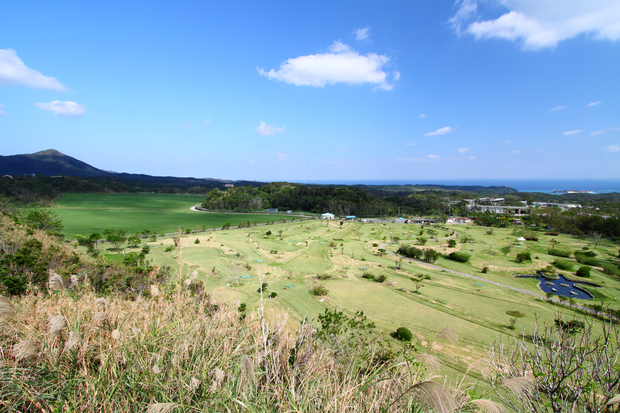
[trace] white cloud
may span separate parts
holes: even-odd
[[[289,156],[288,154],[282,153],[276,153],[275,158],[279,160],[287,160]]]
[[[595,101],[597,102],[592,102],[585,106],[588,107],[592,107],[598,105],[602,103],[602,101]]]
[[[620,2],[615,0],[470,0],[457,0],[455,4],[458,8],[454,16],[448,21],[457,33],[461,34],[461,27],[467,26],[465,32],[474,35],[476,39],[497,38],[520,42],[523,49],[536,50],[548,47],[555,47],[560,42],[584,34],[592,35],[594,39],[615,41],[620,39]],[[492,10],[499,6],[507,10],[496,19],[484,20],[480,15],[478,6],[487,5]]]
[[[437,159],[441,156],[437,155],[430,155],[429,153],[428,158],[431,159]]]
[[[606,133],[609,131],[620,131],[620,127],[607,127],[609,128],[602,129],[595,131],[590,132],[590,135],[593,136],[598,136]]]
[[[458,152],[462,154],[464,154],[468,152],[469,150],[470,152],[470,148],[461,148],[457,150],[459,151]]]
[[[193,125],[190,123],[182,123],[180,126],[185,129],[189,130],[193,130]]]
[[[514,150],[510,153],[515,154],[519,154],[520,152],[520,150]]]
[[[415,146],[418,144],[414,143],[405,143],[405,146]]]
[[[8,114],[2,109],[5,109],[5,106],[2,104],[0,104],[0,117],[8,117]]]
[[[258,127],[256,129],[256,133],[260,135],[267,136],[271,136],[279,133],[283,133],[285,131],[285,127],[277,127],[274,125],[269,125],[264,122],[260,122]]]
[[[174,157],[168,161],[170,163],[181,166],[184,165],[189,165],[189,164],[188,160],[182,157]]]
[[[429,132],[424,134],[424,136],[432,136],[441,135],[453,132],[455,129],[451,127],[447,126],[442,128],[441,128],[433,132]]]
[[[467,159],[474,160],[477,158],[475,156],[471,156]]]
[[[419,115],[418,114],[418,118],[426,118],[427,116],[427,115],[423,113]]]
[[[607,152],[616,152],[620,151],[620,145],[616,144],[608,147],[606,149]]]
[[[35,70],[28,68],[12,49],[0,49],[0,86],[11,85],[21,85],[35,88],[52,90],[61,92],[66,90],[66,87],[53,77],[46,76]]]
[[[370,33],[369,35],[370,28],[367,26],[365,26],[354,31],[356,38],[356,40],[360,41],[369,39]]]
[[[549,109],[549,111],[555,111],[564,109],[568,106],[560,106],[553,108]]]
[[[34,105],[42,109],[50,111],[57,115],[65,117],[80,117],[84,115],[86,111],[86,105],[70,101],[59,101],[57,100],[47,103],[38,102]]]
[[[210,119],[205,119],[203,122],[203,126],[207,126],[210,122],[211,124],[211,119],[209,118]]]
[[[393,77],[395,81],[398,81],[400,79],[401,75],[402,74],[398,71],[394,71],[393,73]]]
[[[344,147],[338,149],[338,151],[343,152],[348,150],[348,146],[345,145]]]
[[[511,143],[511,141],[510,140],[506,140],[505,143]]]
[[[577,129],[579,130],[575,130],[563,132],[564,135],[568,136],[580,133],[584,131],[582,129]]]
[[[339,41],[335,41],[330,48],[330,53],[325,53],[292,58],[281,64],[277,71],[273,69],[266,73],[263,69],[258,69],[260,74],[274,80],[282,81],[299,86],[323,87],[328,84],[344,83],[355,84],[371,83],[376,85],[376,89],[392,90],[394,86],[387,81],[388,73],[382,69],[391,60],[387,56],[370,53],[366,55],[362,55]]]

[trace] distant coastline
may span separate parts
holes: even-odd
[[[600,194],[616,192],[620,192],[620,179],[444,179],[440,180],[412,179],[396,179],[392,180],[319,180],[295,181],[298,183],[330,184],[351,185],[448,185],[471,186],[506,186],[514,188],[521,192],[534,192],[554,194],[565,193],[589,193]]]

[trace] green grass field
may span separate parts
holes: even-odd
[[[158,233],[169,233],[174,232],[181,228],[197,229],[219,227],[228,222],[234,226],[248,221],[262,223],[279,219],[281,215],[251,214],[204,213],[190,211],[191,207],[199,203],[205,198],[201,195],[180,195],[140,193],[136,194],[67,194],[50,209],[62,220],[64,225],[63,234],[69,239],[73,239],[78,234],[87,236],[94,232],[101,232],[106,229],[124,230],[128,233],[140,232],[145,229]]]
[[[277,298],[263,300],[269,317],[286,313],[291,326],[304,317],[312,319],[326,309],[339,309],[350,315],[361,310],[386,334],[404,325],[416,334],[418,351],[428,351],[432,347],[445,363],[447,373],[452,375],[466,370],[469,363],[485,356],[484,346],[494,340],[532,332],[536,320],[552,324],[559,309],[566,316],[581,315],[565,306],[561,307],[531,295],[501,287],[497,283],[545,296],[533,279],[514,278],[513,274],[530,273],[550,265],[556,257],[546,254],[552,239],[559,243],[555,247],[572,251],[591,246],[588,241],[566,235],[550,236],[538,233],[540,240],[517,244],[520,228],[495,229],[490,235],[484,227],[455,226],[438,229],[437,240],[429,238],[425,248],[433,248],[444,254],[457,250],[472,254],[470,262],[460,263],[441,257],[436,264],[442,268],[435,269],[423,263],[400,261],[393,255],[380,256],[378,249],[392,237],[400,237],[400,243],[414,244],[422,227],[415,225],[308,220],[240,229],[183,235],[181,247],[165,252],[166,247],[174,245],[172,239],[164,237],[152,242],[149,257],[154,264],[170,266],[178,280],[185,281],[194,270],[214,300],[227,302],[232,307],[246,302],[249,311],[256,311],[261,301],[257,290],[261,282],[269,283],[265,296],[276,291]],[[215,214],[195,212],[188,209],[203,197],[156,194],[118,195],[67,195],[53,210],[64,222],[66,235],[87,234],[107,228],[120,229],[132,232],[148,229],[158,232],[172,232],[179,228],[219,227],[224,223],[275,221],[279,216],[255,214]],[[620,281],[594,267],[590,280],[600,284],[603,288],[588,287],[596,296],[596,301],[614,309],[619,309]],[[458,343],[434,343],[436,335],[447,326],[461,334]],[[606,240],[597,246],[596,251],[601,258],[612,260],[618,246]],[[448,249],[447,240],[453,230],[459,233],[458,241],[470,236],[474,241],[466,243],[458,242],[456,248]],[[530,263],[516,263],[516,253],[529,250],[534,260]],[[386,276],[388,280],[382,283],[360,277],[365,272]],[[313,296],[309,290],[319,283],[328,290],[327,296]],[[442,267],[487,279],[483,282],[445,271]],[[510,330],[511,318],[506,311],[518,311],[524,314]],[[113,261],[123,259],[105,244],[100,246]],[[420,282],[416,291],[415,275],[431,277]],[[330,279],[318,280],[318,274],[328,274]],[[388,251],[395,251],[399,246],[387,244]],[[489,266],[490,272],[481,273],[482,266]],[[513,245],[507,253],[500,248]],[[574,278],[574,271],[562,272]]]

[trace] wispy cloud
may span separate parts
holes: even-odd
[[[470,148],[461,148],[457,150],[459,151],[458,152],[462,154],[464,154],[468,152],[469,150],[470,152]]]
[[[419,115],[418,114],[418,118],[426,118],[427,116],[427,115],[423,113]]]
[[[298,86],[322,87],[338,83],[359,84],[369,83],[376,85],[376,89],[387,90],[392,90],[394,85],[387,81],[388,73],[383,69],[391,59],[387,56],[370,53],[366,55],[361,55],[350,47],[336,40],[330,47],[330,52],[292,58],[281,64],[278,70],[271,69],[268,73],[262,69],[257,69],[260,74],[270,79],[281,81]],[[395,81],[400,75],[394,77]]]
[[[474,160],[477,158],[475,156],[471,156],[467,159]]]
[[[592,102],[586,105],[586,107],[592,107],[600,104],[604,102],[601,101],[594,101],[596,102]]]
[[[289,157],[289,155],[284,153],[278,152],[280,153],[276,153],[275,158],[279,160],[287,160]]]
[[[185,158],[181,157],[172,157],[168,162],[173,164],[181,166],[182,165],[189,165],[189,161]]]
[[[41,89],[46,89],[60,92],[67,91],[66,87],[53,77],[46,76],[35,70],[28,68],[12,49],[0,49],[0,86],[9,85],[21,85]]]
[[[209,117],[207,120],[206,118],[203,122],[203,126],[207,126],[211,123],[211,119]]]
[[[616,152],[620,151],[620,145],[616,144],[615,144],[606,148],[606,151],[609,152]]]
[[[447,126],[442,128],[441,128],[433,132],[429,132],[424,134],[424,136],[432,136],[441,135],[453,132],[455,129],[451,127]]]
[[[347,151],[348,150],[348,146],[346,144],[344,147],[338,148],[338,151],[343,152]]]
[[[583,132],[582,128],[577,130],[575,130],[563,132],[564,135],[568,136],[576,134]]]
[[[277,127],[274,125],[269,125],[264,122],[260,122],[258,127],[256,129],[256,133],[260,135],[267,136],[271,136],[279,133],[283,133],[285,131],[285,127]]]
[[[428,157],[430,159],[437,159],[441,156],[439,155],[433,155],[429,154]]]
[[[568,106],[559,106],[549,109],[549,111],[556,111],[561,110],[566,108]]]
[[[515,154],[519,154],[520,152],[520,150],[514,150],[510,153]]]
[[[610,131],[620,131],[620,127],[607,127],[609,128],[602,129],[595,131],[590,132],[590,136],[597,136],[605,134]]]
[[[368,39],[370,35],[370,29],[367,25],[365,27],[357,29],[354,32],[357,40],[359,41],[368,40]]]
[[[193,125],[190,123],[182,123],[180,126],[185,129],[189,130],[193,130]]]
[[[0,117],[8,117],[8,114],[2,109],[5,109],[5,106],[2,104],[0,104]]]
[[[65,117],[81,117],[85,114],[86,110],[86,105],[77,103],[72,101],[59,101],[58,100],[47,103],[38,102],[34,105],[44,110],[50,111],[57,115]]]
[[[598,0],[594,1],[572,0],[555,1],[545,0],[532,1],[528,0],[457,0],[455,4],[459,7],[453,17],[447,20],[459,36],[463,27],[467,27],[464,31],[480,39],[497,38],[520,43],[525,50],[537,50],[556,46],[560,42],[584,34],[591,34],[593,39],[616,41],[620,39],[618,24],[620,20],[620,3],[616,0]],[[509,10],[496,19],[485,20],[479,12],[478,5],[494,10],[498,4]]]
[[[415,146],[418,144],[414,143],[405,143],[405,146]]]

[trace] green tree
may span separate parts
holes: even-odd
[[[32,209],[22,213],[22,218],[25,224],[35,229],[41,230],[55,236],[62,237],[61,230],[62,232],[63,226],[62,221],[53,212],[40,209]]]
[[[134,235],[132,235],[128,237],[127,241],[130,248],[137,248],[140,243],[141,245],[141,240],[138,236]]]
[[[119,250],[126,240],[127,239],[126,234],[124,230],[104,230],[104,234],[107,242],[111,243],[114,247],[114,249]]]

